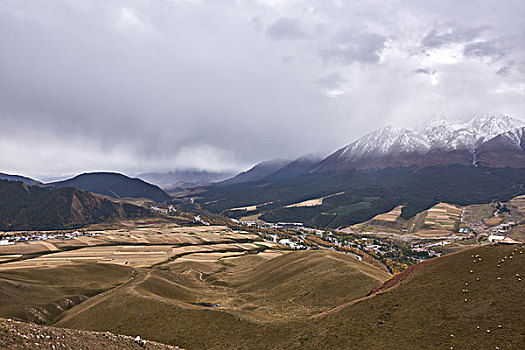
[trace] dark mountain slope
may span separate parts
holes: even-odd
[[[520,128],[499,135],[492,139],[480,145],[476,150],[476,154],[477,164],[486,166],[499,167],[525,168],[525,128]]]
[[[17,175],[13,175],[4,173],[0,173],[0,180],[17,181],[19,181],[29,185],[37,185],[41,184],[41,182],[27,177]]]
[[[138,179],[130,178],[124,175],[116,173],[99,172],[97,173],[88,173],[82,174],[70,179],[48,184],[57,188],[72,187],[117,198],[131,197],[132,198],[145,198],[160,202],[172,199],[168,194],[155,185],[150,184],[142,180]]]
[[[265,206],[262,218],[269,221],[292,221],[320,227],[341,227],[368,220],[377,214],[389,211],[399,205],[404,205],[402,216],[408,218],[440,202],[456,203],[462,205],[490,202],[496,200],[507,200],[525,192],[525,169],[511,169],[455,166],[451,167],[395,168],[378,170],[312,173],[288,179],[273,181],[264,181],[235,185],[225,188],[211,186],[206,193],[202,193],[199,202],[207,209],[214,212],[221,212],[227,209],[272,202],[272,204]],[[286,208],[287,205],[339,193],[339,195],[324,199],[322,205],[310,207]]]
[[[151,216],[151,212],[145,208],[126,203],[116,203],[104,197],[73,188],[64,188],[58,189],[35,186],[29,186],[23,183],[0,180],[0,230],[47,230],[79,227],[88,224],[102,222],[109,219]]]

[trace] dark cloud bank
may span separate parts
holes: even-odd
[[[308,153],[333,150],[374,129],[391,124],[407,126],[436,115],[456,117],[476,113],[504,113],[525,119],[525,5],[524,1],[358,1],[290,1],[268,0],[250,1],[146,0],[68,1],[5,1],[0,4],[0,135],[1,171],[37,175],[60,175],[92,170],[112,170],[133,173],[189,168],[237,171],[263,159],[293,157]]]

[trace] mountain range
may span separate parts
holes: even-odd
[[[265,178],[274,180],[288,178],[312,172],[338,171],[354,169],[363,170],[403,167],[447,166],[451,165],[503,167],[521,168],[525,167],[525,121],[504,115],[477,115],[461,122],[453,122],[441,117],[431,119],[411,129],[389,126],[370,133],[356,140],[326,157],[316,154],[303,156],[293,160],[276,159],[262,162],[230,179],[220,182],[220,186],[230,185],[261,180]]]
[[[500,164],[501,160],[487,152],[486,143],[492,144],[492,153],[501,143],[489,142],[498,136],[508,133],[518,133],[525,125],[521,120],[501,115],[495,116],[475,116],[463,122],[457,123],[449,122],[442,118],[432,119],[412,130],[398,127],[387,127],[373,132],[361,138],[338,150],[315,166],[314,171],[324,171],[350,169],[376,169],[403,166],[439,166],[455,164],[467,166],[471,165],[476,166],[480,160],[482,165],[514,167],[525,167],[525,162],[505,162]],[[505,152],[516,143],[516,137],[505,137]],[[514,148],[513,153],[517,151],[523,153],[523,149]],[[484,154],[483,158],[477,158],[480,153]]]
[[[230,208],[257,207],[250,214],[258,214],[261,219],[272,221],[300,221],[316,226],[340,227],[368,220],[399,205],[403,206],[403,217],[407,218],[442,201],[461,204],[483,203],[510,198],[525,193],[525,121],[502,115],[475,116],[462,122],[451,122],[441,118],[436,118],[410,129],[395,127],[388,127],[372,132],[325,157],[321,155],[306,155],[294,160],[280,159],[263,162],[229,179],[198,187],[197,200],[204,208],[216,213],[228,211],[227,215],[237,217],[246,213],[230,212]],[[132,178],[116,173],[98,172],[82,174],[66,180],[46,184],[27,178],[15,175],[0,174],[0,178],[32,185],[59,188],[71,187],[116,198],[144,198],[159,202],[171,201],[171,196],[157,186],[136,178]],[[167,181],[181,179],[185,182],[200,184],[226,175],[194,171],[165,173],[145,173],[141,177]],[[305,207],[292,205],[311,199],[319,199],[321,205]]]
[[[261,163],[232,179],[208,186],[197,194],[199,203],[209,210],[235,217],[257,214],[260,219],[273,222],[277,221],[300,222],[319,227],[342,227],[367,220],[378,214],[388,211],[397,206],[403,206],[402,217],[408,218],[442,201],[464,205],[510,199],[514,196],[525,193],[525,121],[502,115],[488,116],[475,116],[462,122],[449,122],[442,118],[433,119],[411,130],[397,127],[387,127],[368,134],[320,160],[271,161]],[[308,206],[294,205],[312,199],[321,204]],[[253,208],[249,211],[231,208]]]
[[[112,219],[154,216],[148,209],[128,203],[118,203],[110,200],[103,196],[70,187],[66,188],[57,188],[28,185],[19,181],[0,180],[0,231],[21,230],[47,230],[75,228],[89,224],[102,222]]]
[[[168,201],[172,198],[165,192],[157,186],[136,178],[131,178],[119,173],[99,172],[87,173],[81,174],[70,179],[65,180],[48,184],[47,185],[57,188],[72,187],[116,198],[123,198],[127,197],[136,198],[145,198],[160,202]]]

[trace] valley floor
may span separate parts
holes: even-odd
[[[302,251],[291,251],[280,245],[262,241],[256,236],[219,227],[176,228],[168,225],[137,228],[102,233],[88,239],[83,238],[74,249],[65,247],[66,242],[49,242],[60,251],[33,252],[24,259],[0,264],[0,317],[51,324],[50,331],[75,333],[69,329],[136,336],[189,349],[344,349],[355,348],[378,349],[441,349],[480,348],[525,349],[525,283],[520,280],[525,274],[524,245],[484,245],[419,263],[394,276],[377,267],[358,260],[349,255],[327,249]],[[29,348],[37,341],[19,336],[45,332],[34,325],[1,321],[1,329],[10,348]],[[105,348],[118,349],[119,344],[129,344],[130,338],[115,336],[107,337],[98,333],[86,333],[97,349],[99,339],[108,342]]]

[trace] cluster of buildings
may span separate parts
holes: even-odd
[[[489,227],[483,224],[477,225],[475,228],[476,232],[481,236],[487,238],[490,243],[494,243],[513,244],[518,242],[507,236],[512,227],[518,225],[514,222],[509,222],[507,223],[503,223],[495,226]]]
[[[168,215],[169,213],[176,212],[176,209],[172,206],[174,205],[170,205],[166,208],[162,208],[157,206],[152,206],[151,205],[150,210]]]
[[[71,232],[57,233],[59,232],[47,233],[43,232],[43,233],[34,232],[25,234],[12,235],[6,236],[0,238],[0,245],[11,245],[22,242],[37,241],[52,239],[57,239],[66,240],[71,239],[82,236],[91,236],[95,233],[75,231]]]

